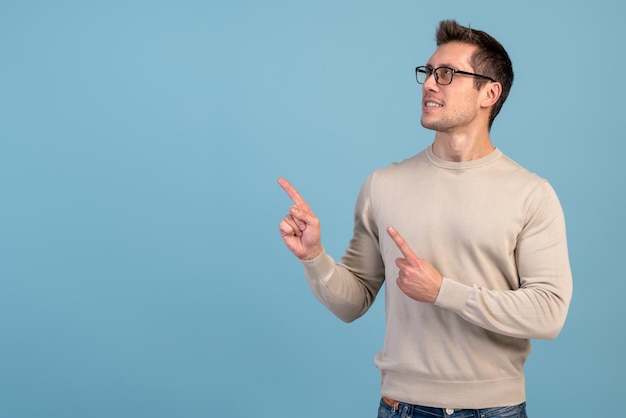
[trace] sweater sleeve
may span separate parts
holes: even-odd
[[[530,201],[526,224],[518,238],[515,254],[519,283],[519,288],[512,290],[491,290],[475,285],[467,285],[446,277],[443,282],[435,305],[454,311],[470,322],[497,333],[520,338],[552,339],[556,337],[564,325],[572,294],[572,277],[569,263],[564,215],[556,194],[548,183],[544,182],[533,195]]]
[[[355,206],[354,217],[354,230],[350,244],[340,262],[336,263],[325,251],[315,259],[302,262],[307,281],[313,293],[319,301],[344,322],[351,322],[362,316],[374,302],[376,296],[384,281],[384,264],[380,254],[377,232],[370,203],[370,193],[371,175],[361,189]]]

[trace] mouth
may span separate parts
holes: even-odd
[[[443,105],[439,103],[431,101],[425,101],[424,103],[424,107],[429,108],[438,108],[443,107]]]

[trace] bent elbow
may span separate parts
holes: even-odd
[[[563,306],[553,317],[549,319],[548,324],[540,327],[538,335],[534,338],[545,340],[552,340],[556,339],[562,330],[565,324],[568,310],[567,306]]]
[[[368,309],[362,310],[340,309],[336,310],[332,310],[333,314],[345,323],[349,323],[353,322],[362,316]]]
[[[547,329],[542,330],[539,334],[535,336],[536,339],[545,340],[553,340],[557,338],[557,337],[560,333],[562,329],[562,325],[558,327],[554,327]]]

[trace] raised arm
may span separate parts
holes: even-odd
[[[358,213],[354,234],[348,254],[337,264],[332,257],[325,252],[321,244],[319,220],[299,193],[287,180],[281,178],[277,181],[294,203],[288,214],[279,224],[280,234],[288,249],[301,260],[307,281],[315,297],[332,312],[343,321],[349,322],[358,318],[366,312],[373,302],[384,280],[384,267],[377,245],[377,240],[373,239],[370,222],[362,219],[365,203],[357,203]]]

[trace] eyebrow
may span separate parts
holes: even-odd
[[[456,70],[460,70],[460,68],[459,67],[449,63],[445,63],[437,66],[437,68],[440,67],[446,67],[451,68]],[[428,63],[424,66],[432,68],[436,68],[435,66],[430,63]],[[463,71],[462,69],[461,71]],[[472,70],[473,72],[473,69]]]

